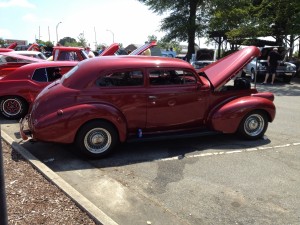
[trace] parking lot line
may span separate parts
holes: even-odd
[[[264,150],[276,149],[288,147],[292,146],[296,146],[300,145],[300,143],[292,143],[290,144],[286,144],[274,146],[270,146],[253,148],[248,148],[240,150],[228,151],[217,152],[209,153],[204,153],[189,155],[181,155],[173,157],[168,158],[164,158],[156,160],[154,161],[167,161],[176,160],[180,160],[184,158],[194,158],[210,156],[216,155],[233,154],[245,152],[257,151]]]

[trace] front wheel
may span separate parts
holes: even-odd
[[[93,158],[97,158],[102,157],[110,153],[119,142],[118,134],[114,126],[107,122],[103,121],[92,121],[82,126],[79,131],[76,137],[75,143],[80,153]]]
[[[263,137],[264,134],[267,129],[268,125],[268,120],[266,115],[263,111],[256,110],[249,113],[244,117],[239,126],[238,131],[239,135],[247,139],[252,140],[257,139]]]
[[[0,104],[0,109],[3,116],[7,119],[19,119],[26,115],[26,114],[28,110],[28,104],[26,101],[19,97],[15,96],[8,96],[2,98]]]

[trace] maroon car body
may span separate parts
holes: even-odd
[[[45,61],[38,63],[32,63],[18,68],[4,77],[0,79],[0,111],[3,116],[8,119],[19,119],[27,114],[29,105],[31,104],[37,95],[44,87],[53,82],[56,78],[51,76],[54,74],[54,70],[60,70],[60,74],[63,75],[75,66],[79,62],[53,62]]]
[[[113,150],[118,143],[134,138],[163,137],[169,135],[178,135],[213,132],[232,133],[236,132],[247,139],[256,139],[262,137],[267,129],[268,123],[273,121],[275,114],[274,95],[269,92],[259,93],[254,87],[250,87],[250,81],[243,78],[233,79],[244,66],[261,52],[258,48],[251,46],[237,52],[202,69],[198,72],[188,63],[179,59],[160,57],[136,56],[116,56],[98,57],[80,62],[59,81],[44,88],[35,100],[29,113],[20,123],[20,132],[23,139],[27,139],[27,131],[34,140],[64,143],[75,143],[79,150],[89,156],[96,157],[104,156]]]

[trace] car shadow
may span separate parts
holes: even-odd
[[[256,83],[256,87],[259,92],[261,92],[266,91],[271,92],[276,96],[300,96],[300,78],[294,78],[290,83],[286,83],[278,80],[275,80],[274,84],[272,86],[270,83],[263,85],[260,83]],[[254,83],[251,84],[254,86]]]
[[[204,153],[225,153],[229,151],[252,149],[261,146],[269,144],[271,141],[265,138],[253,141],[243,140],[234,135],[229,135],[220,134],[216,135],[188,138],[180,138],[175,140],[155,141],[145,141],[130,143],[125,143],[116,148],[115,151],[106,157],[98,159],[91,159],[78,154],[73,145],[68,145],[51,143],[35,142],[28,141],[20,144],[25,148],[33,155],[55,172],[63,171],[78,170],[96,168],[104,168],[115,167],[153,161],[162,161],[168,159],[177,160],[181,160],[187,157],[190,157]]]

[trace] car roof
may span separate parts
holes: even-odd
[[[55,49],[66,50],[84,50],[84,48],[82,47],[71,47],[67,46],[69,47],[65,46],[55,46],[54,45],[53,50]]]
[[[38,51],[31,51],[23,50],[25,51],[21,50],[23,51],[15,51],[13,52],[17,54],[21,54],[32,55],[39,54],[42,52]]]
[[[196,74],[196,72],[193,66],[187,62],[180,59],[163,57],[148,56],[132,55],[122,55],[118,56],[113,56],[97,57],[84,60],[78,63],[78,67],[74,75],[69,78],[65,82],[66,86],[79,87],[77,88],[83,87],[93,79],[96,79],[100,72],[105,71],[109,71],[123,69],[140,69],[142,70],[146,68],[173,68],[193,70]],[[95,76],[90,79],[86,79],[87,76]]]
[[[150,68],[157,67],[169,67],[190,68],[194,69],[190,64],[185,61],[178,59],[162,57],[151,56],[129,55],[122,55],[118,56],[115,56],[97,57],[84,61],[81,62],[79,66],[83,68],[98,68],[101,66],[102,69],[106,69],[110,70],[114,68],[143,68],[152,67]]]

